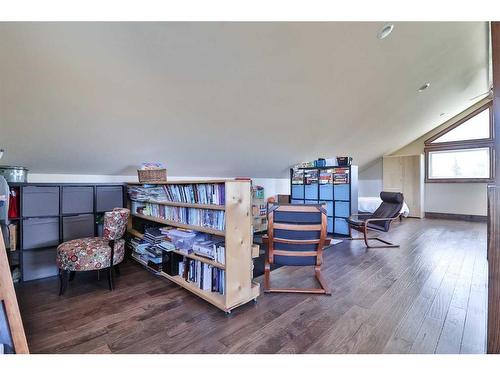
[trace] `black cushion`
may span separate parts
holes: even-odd
[[[404,201],[404,198],[402,193],[398,192],[380,192],[380,197],[383,202],[392,203],[401,203],[401,205]]]

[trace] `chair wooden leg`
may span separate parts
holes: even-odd
[[[120,277],[121,276],[121,272],[119,266],[120,265],[115,265],[114,268],[116,275],[116,276]]]
[[[111,292],[114,288],[113,281],[112,267],[109,267],[107,271],[108,277],[108,281],[109,289]]]
[[[75,271],[70,271],[69,276],[69,280],[70,282],[74,280],[76,273]]]
[[[69,275],[69,271],[65,270],[59,270],[59,282],[60,286],[59,291],[59,296],[62,296],[65,292],[67,288],[68,281]]]
[[[270,265],[267,259],[266,259],[265,263],[264,274],[264,291],[265,293],[269,291],[270,289]]]
[[[332,293],[330,287],[329,287],[321,273],[321,268],[320,266],[316,266],[315,269],[315,274],[318,281],[324,291],[326,295],[331,295]]]
[[[264,293],[292,293],[315,294],[320,294],[331,295],[331,291],[321,273],[321,270],[319,266],[315,266],[315,275],[318,281],[322,288],[270,288],[270,265],[266,262],[265,268],[264,279]]]

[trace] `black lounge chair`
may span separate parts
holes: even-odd
[[[363,237],[357,238],[350,237],[351,240],[364,240],[367,248],[400,247],[398,245],[377,237],[368,237],[368,231],[371,230],[378,232],[388,232],[390,228],[391,223],[399,218],[401,210],[403,206],[404,198],[402,193],[388,192],[381,192],[379,197],[383,200],[381,204],[373,214],[365,214],[351,215],[347,220],[351,229],[363,233]],[[370,245],[369,240],[374,240],[382,242],[385,245]]]

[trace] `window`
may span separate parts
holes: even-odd
[[[426,182],[487,182],[493,179],[492,171],[493,141],[491,114],[491,105],[484,106],[425,141],[426,167]]]

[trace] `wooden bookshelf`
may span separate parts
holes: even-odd
[[[227,313],[236,307],[256,299],[260,293],[260,284],[253,282],[252,242],[253,244],[252,221],[251,180],[244,180],[225,179],[218,180],[168,181],[160,184],[225,184],[225,206],[211,205],[189,204],[181,202],[158,202],[150,201],[149,203],[165,204],[170,206],[189,207],[221,210],[225,211],[225,231],[204,227],[195,226],[146,215],[132,213],[129,220],[128,231],[131,235],[142,238],[143,234],[132,227],[134,217],[174,227],[183,228],[225,237],[225,265],[194,254],[186,254],[176,250],[172,252],[212,265],[225,271],[225,294],[202,290],[194,283],[187,281],[179,276],[172,276],[162,271],[158,274],[184,288]],[[144,266],[145,262],[132,257]],[[130,199],[127,204],[131,205]]]

